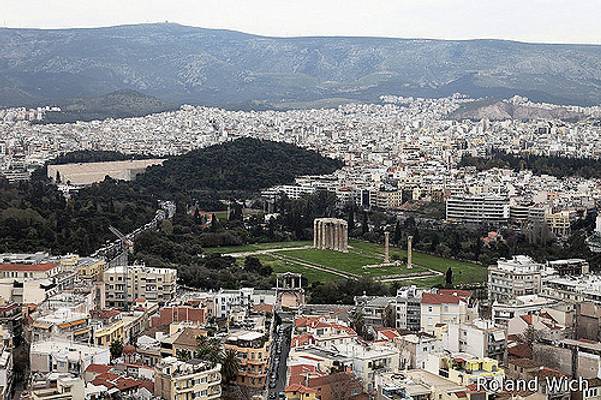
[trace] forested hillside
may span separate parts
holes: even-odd
[[[31,181],[11,185],[5,179],[0,179],[0,252],[18,251],[50,251],[56,254],[74,252],[84,255],[90,254],[107,240],[115,239],[108,229],[108,225],[113,225],[124,232],[128,232],[149,221],[154,215],[160,199],[177,200],[179,210],[186,210],[188,206],[193,205],[213,210],[224,206],[219,199],[230,199],[234,192],[239,196],[248,196],[260,189],[274,185],[292,182],[297,175],[331,173],[342,165],[340,161],[325,158],[314,152],[301,149],[289,144],[251,139],[242,139],[198,150],[171,159],[162,166],[152,167],[146,174],[140,175],[132,182],[115,181],[111,178],[83,189],[67,201],[41,170],[35,173]],[[80,152],[62,156],[53,163],[117,160],[132,157],[112,152]]]

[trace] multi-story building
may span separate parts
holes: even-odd
[[[67,374],[62,374],[53,382],[46,381],[43,385],[39,387],[36,384],[31,392],[31,400],[85,400],[86,398],[85,384],[83,379]]]
[[[556,305],[560,302],[557,300],[547,298],[537,295],[527,295],[525,296],[520,296],[505,302],[501,302],[495,301],[492,305],[492,320],[496,326],[505,327],[507,326],[508,321],[518,316],[535,314],[541,312],[542,308],[551,307]]]
[[[503,361],[506,348],[506,337],[504,328],[496,327],[492,321],[486,320],[478,319],[473,321],[464,323],[453,323],[449,324],[443,340],[443,345],[444,349],[452,353],[467,353],[482,358],[491,358],[499,361]]]
[[[50,314],[42,315],[35,319],[31,327],[31,338],[33,342],[54,338],[85,343],[89,343],[91,336],[91,327],[89,324],[89,315],[85,313],[80,313],[72,312],[68,309],[61,309]]]
[[[110,307],[126,308],[138,298],[143,298],[148,301],[158,303],[162,305],[169,301],[175,296],[176,288],[177,271],[175,269],[148,267],[141,265],[135,265],[133,266],[117,266],[109,268],[104,272],[103,277],[105,292],[106,305]]]
[[[509,260],[502,259],[498,260],[497,265],[488,266],[488,297],[490,302],[498,301],[502,302],[506,302],[519,296],[538,294],[541,289],[541,282],[543,270],[543,265],[534,261],[529,256],[515,256]]]
[[[489,358],[482,358],[464,353],[457,353],[449,355],[445,355],[429,354],[426,364],[426,370],[432,373],[437,374],[459,385],[467,386],[493,380],[495,380],[500,388],[505,378],[505,373],[504,369],[499,367],[499,361]]]
[[[397,295],[393,303],[395,315],[395,327],[398,329],[418,332],[421,328],[421,292],[414,285],[409,287],[399,288],[397,291]]]
[[[382,296],[367,296],[356,296],[354,300],[356,307],[361,309],[366,326],[372,327],[383,326],[386,322],[386,309],[389,307],[393,307],[393,303],[395,298]]]
[[[590,302],[596,304],[601,304],[601,278],[597,275],[588,274],[590,275],[576,276],[553,277],[545,281],[541,293],[542,296],[549,298],[563,301],[569,303],[579,303]]]
[[[221,365],[208,362],[196,359],[192,359],[188,361],[179,361],[174,357],[166,357],[159,362],[155,368],[154,394],[159,398],[167,400],[182,400],[187,399],[204,400],[221,399]]]
[[[442,289],[435,293],[423,293],[421,303],[421,324],[422,330],[430,334],[434,334],[436,330],[437,325],[453,323],[462,323],[476,318],[478,314],[478,308],[477,303],[473,300],[469,291],[457,290],[448,290]]]
[[[562,211],[555,213],[545,213],[545,221],[547,225],[552,233],[558,236],[565,237],[570,235],[571,229],[571,223],[570,212],[566,211]]]
[[[447,200],[446,207],[446,219],[450,222],[480,224],[484,223],[501,224],[505,224],[509,221],[510,211],[509,199],[506,196],[488,195],[460,195],[452,196]]]
[[[370,206],[379,208],[384,209],[394,209],[398,208],[403,204],[403,200],[402,191],[396,190],[379,190],[371,192],[370,201]]]
[[[437,353],[442,350],[442,344],[441,340],[433,336],[423,332],[418,332],[401,336],[393,339],[395,346],[400,350],[400,360],[399,369],[421,369],[425,368],[425,364],[428,354]]]
[[[30,353],[30,367],[32,372],[49,373],[49,372],[70,373],[78,375],[88,367],[91,363],[108,365],[110,362],[110,349],[84,344],[51,339],[31,344]]]
[[[254,388],[261,388],[265,387],[271,342],[268,335],[261,332],[251,331],[239,331],[229,335],[226,339],[224,345],[225,350],[234,350],[240,363],[240,367],[236,379],[237,384]]]
[[[226,318],[230,313],[233,307],[240,307],[246,310],[250,308],[250,306],[260,304],[266,304],[273,305],[276,301],[276,293],[272,290],[257,290],[253,288],[242,288],[238,290],[232,290],[222,289],[215,294],[213,315],[217,318]]]
[[[83,279],[96,279],[100,280],[104,271],[105,267],[105,263],[104,259],[96,258],[80,258],[77,267],[77,272],[79,276]]]

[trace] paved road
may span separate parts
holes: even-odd
[[[268,399],[277,398],[278,394],[279,393],[284,391],[286,384],[287,365],[286,364],[290,349],[292,330],[292,322],[283,319],[281,332],[276,330],[273,337],[273,345],[270,372],[267,380],[268,382]],[[279,360],[275,378],[275,386],[272,388],[272,372],[275,367],[275,359]],[[282,339],[278,345],[280,337]]]

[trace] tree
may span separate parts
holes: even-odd
[[[453,272],[451,267],[449,267],[446,272],[445,275],[445,288],[451,289],[452,287],[453,289]]]
[[[183,361],[189,361],[191,358],[191,352],[187,350],[183,349],[178,349],[176,352],[176,356],[178,360]]]
[[[123,346],[124,348],[122,341],[118,340],[113,340],[110,345],[110,350],[111,356],[113,359],[121,357],[121,356],[123,352]]]
[[[363,235],[367,233],[369,230],[368,220],[368,216],[366,211],[364,211],[362,215],[361,229]]]
[[[389,327],[394,328],[396,324],[396,315],[394,305],[393,307],[390,303],[384,310],[384,315],[383,322],[385,327]]]
[[[401,224],[400,226],[400,221],[397,220],[395,227],[395,229],[393,235],[392,242],[398,246],[400,243],[402,235]]]
[[[357,308],[353,314],[351,316],[351,326],[355,331],[357,334],[363,337],[365,335],[366,331],[364,316],[363,312],[361,308]]]
[[[350,207],[348,221],[348,228],[349,236],[354,231],[355,227],[355,214],[354,205],[351,204]]]
[[[197,336],[197,348],[194,355],[197,358],[214,363],[218,363],[222,361],[221,342],[217,339],[213,338],[209,338],[206,336]]]
[[[223,353],[222,367],[221,371],[225,383],[227,384],[235,380],[240,368],[240,362],[234,350],[228,349]]]
[[[243,212],[242,207],[238,202],[234,201],[231,206],[229,216],[229,221],[242,221],[243,219]]]
[[[532,352],[534,345],[534,343],[539,342],[542,337],[542,333],[535,328],[531,325],[529,325],[524,332],[521,333],[518,337],[518,341],[527,345]]]

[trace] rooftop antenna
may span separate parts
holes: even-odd
[[[121,246],[121,255],[117,257],[124,257],[125,261],[123,266],[124,276],[124,302],[123,309],[128,312],[129,304],[128,277],[128,266],[127,253],[131,253],[133,250],[133,242],[125,235],[112,225],[108,229],[120,240]]]

